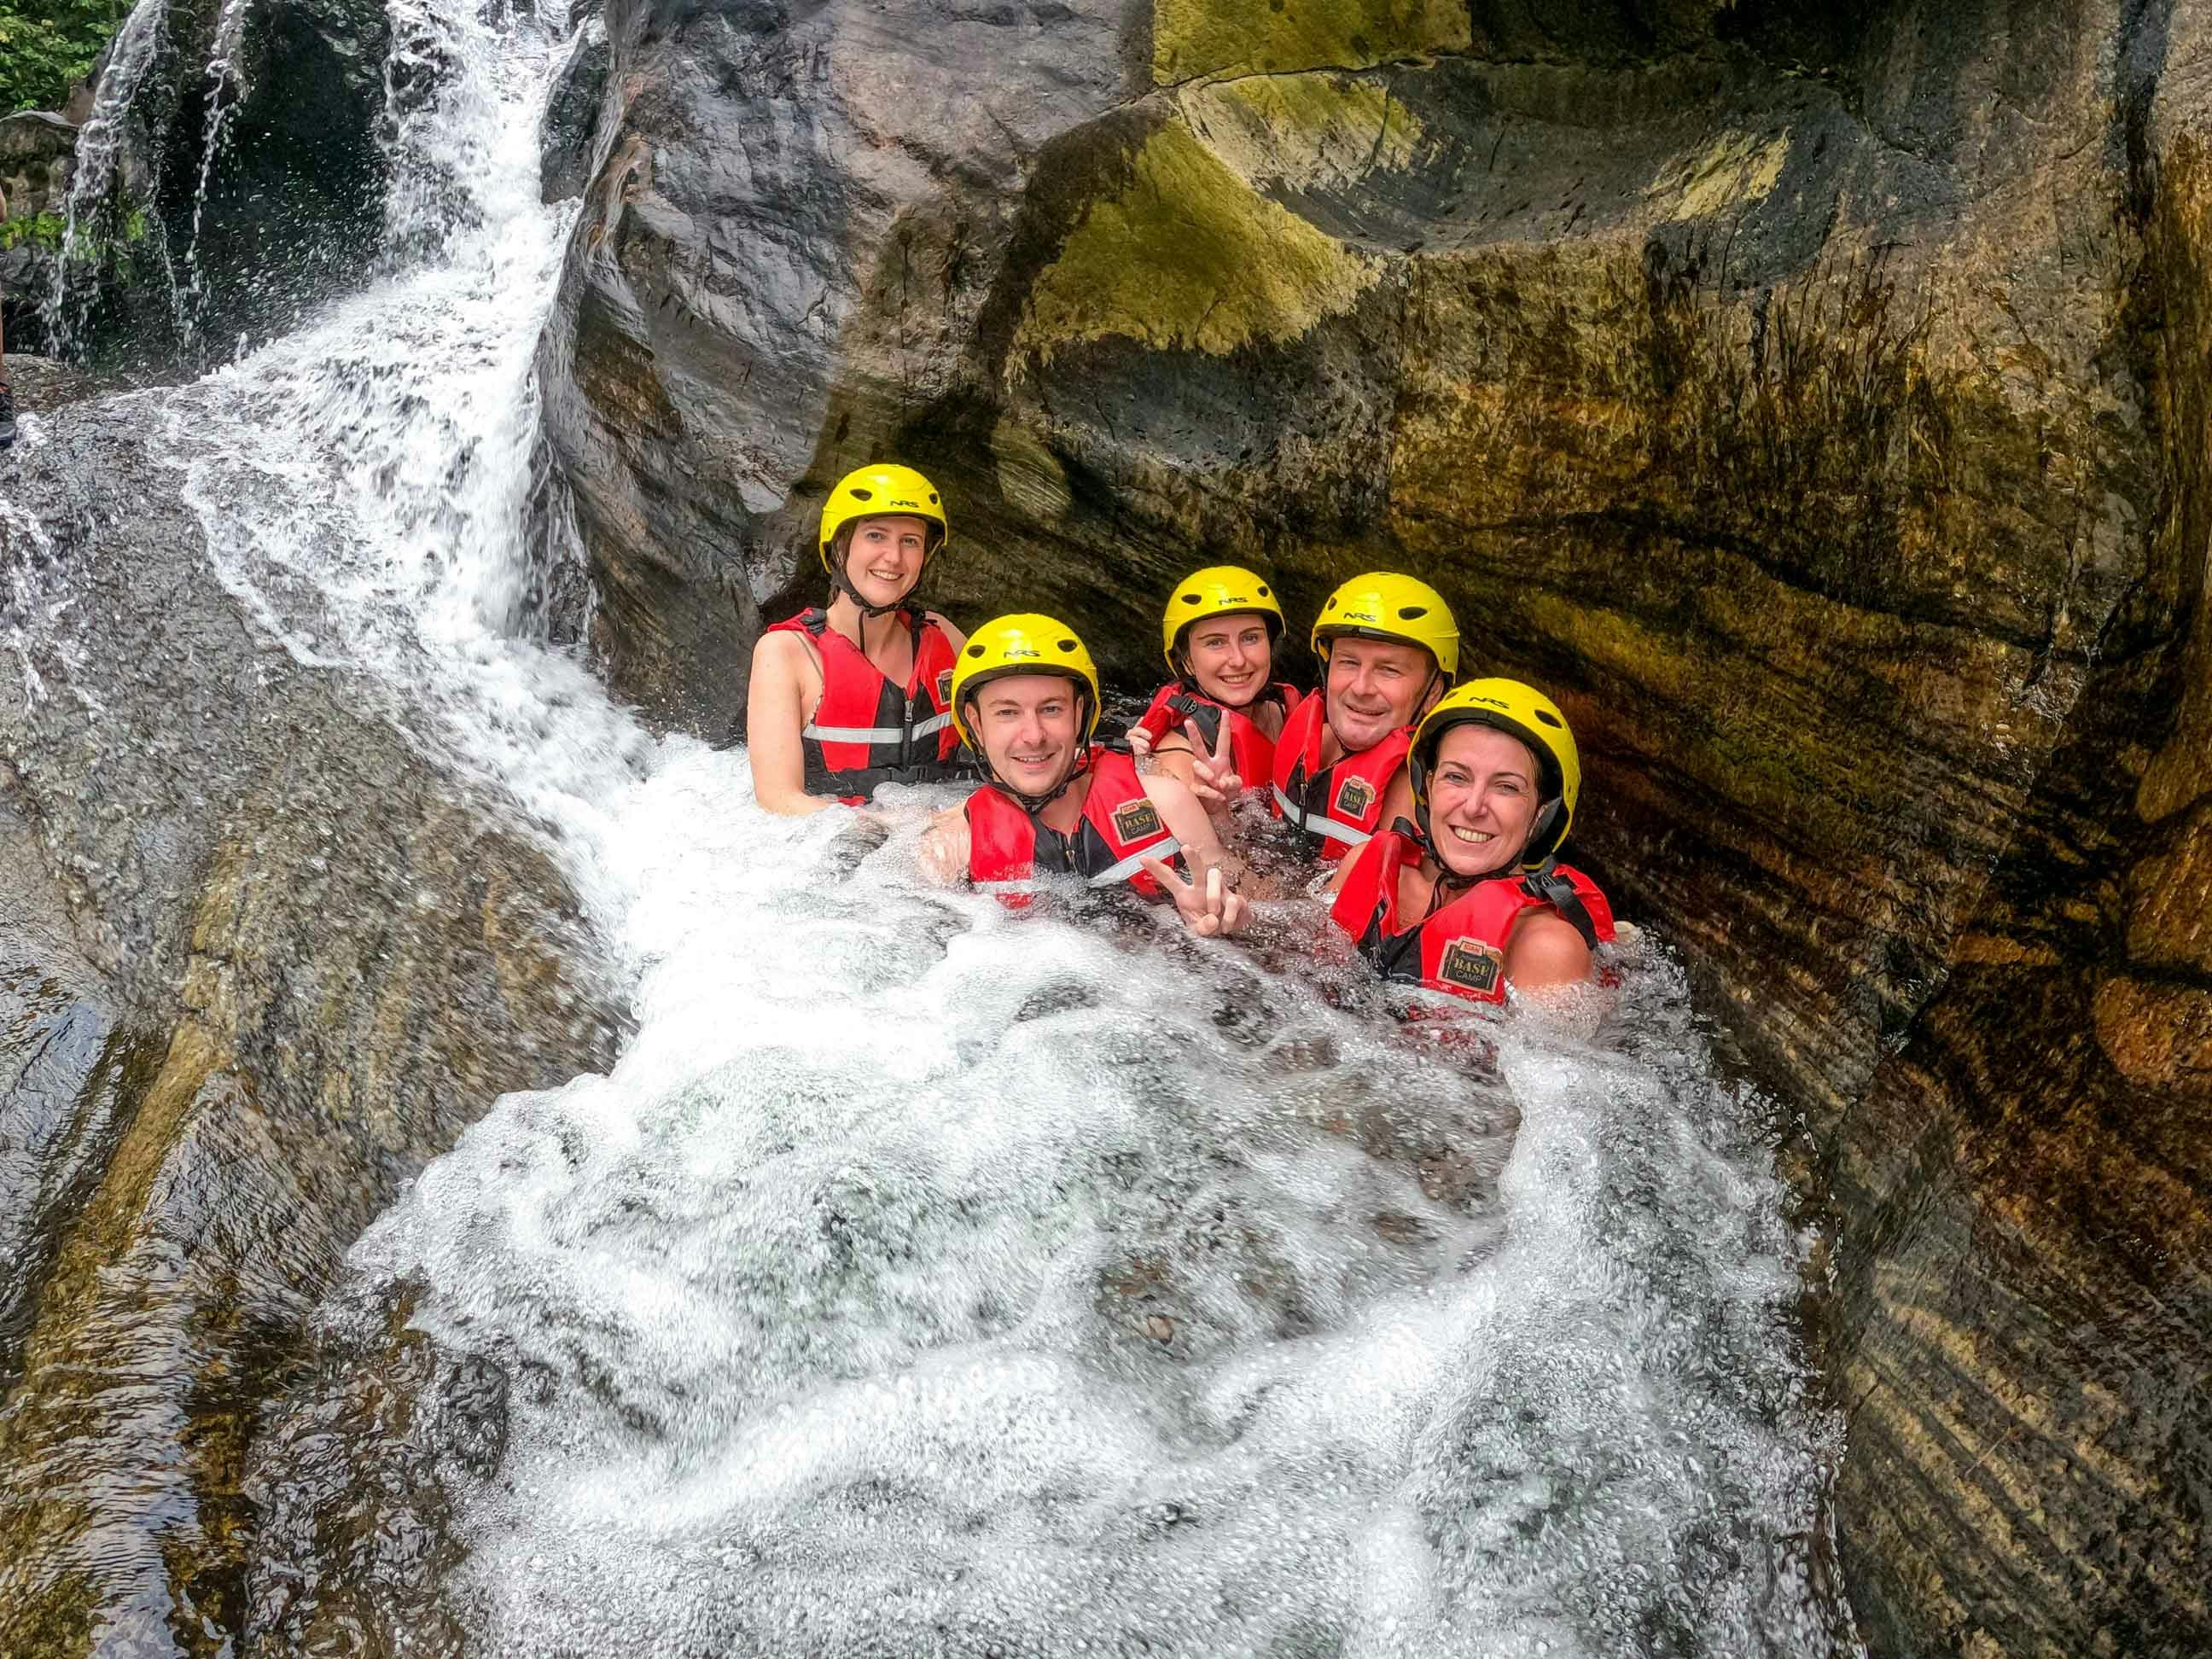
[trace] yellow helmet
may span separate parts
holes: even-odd
[[[935,526],[928,553],[933,556],[949,541],[949,525],[938,491],[927,477],[913,468],[881,462],[853,471],[838,481],[823,503],[817,540],[823,568],[835,578],[840,574],[834,563],[833,545],[836,532],[847,524],[866,517],[897,514],[920,517]]]
[[[1086,744],[1095,732],[1101,714],[1100,681],[1091,657],[1074,631],[1055,619],[1030,612],[999,617],[978,628],[957,658],[949,690],[955,728],[972,752],[980,757],[984,750],[965,720],[968,696],[988,680],[1019,674],[1056,674],[1076,681],[1088,691],[1088,708],[1083,738]]]
[[[1170,672],[1181,672],[1176,660],[1176,647],[1184,631],[1197,621],[1211,617],[1244,612],[1258,613],[1267,617],[1271,643],[1280,637],[1286,623],[1269,584],[1255,574],[1241,567],[1223,566],[1201,568],[1183,579],[1167,602],[1163,618],[1164,649]]]
[[[1477,723],[1502,732],[1529,746],[1540,769],[1538,787],[1542,802],[1520,863],[1528,869],[1540,866],[1564,841],[1571,827],[1581,782],[1578,751],[1571,727],[1557,705],[1544,694],[1522,683],[1505,678],[1484,678],[1460,686],[1438,701],[1418,725],[1408,757],[1408,772],[1420,829],[1427,836],[1429,779],[1443,733],[1455,726]]]
[[[1311,631],[1311,649],[1326,661],[1328,654],[1328,640],[1340,635],[1404,641],[1421,647],[1433,657],[1448,683],[1455,674],[1458,659],[1458,631],[1450,608],[1435,589],[1417,579],[1395,573],[1370,573],[1340,585],[1325,602]]]

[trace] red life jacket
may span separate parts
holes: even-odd
[[[950,681],[955,659],[949,638],[935,623],[901,611],[913,638],[913,668],[903,689],[887,678],[860,647],[829,625],[826,610],[815,607],[776,624],[769,631],[801,631],[814,641],[820,656],[824,690],[813,717],[802,730],[805,790],[811,794],[833,793],[856,805],[884,782],[920,784],[972,777],[972,769],[955,763],[962,747],[950,714]]]
[[[1273,773],[1275,743],[1243,709],[1231,709],[1177,680],[1160,688],[1137,727],[1147,732],[1155,743],[1172,732],[1180,732],[1186,720],[1194,721],[1207,748],[1218,744],[1223,719],[1230,724],[1232,762],[1247,790],[1266,787]],[[1286,720],[1302,702],[1302,694],[1285,682],[1271,682],[1249,708],[1272,702],[1282,709]]]
[[[1029,905],[1037,871],[1076,874],[1097,887],[1125,881],[1147,898],[1160,895],[1159,884],[1139,866],[1143,856],[1174,860],[1182,850],[1144,790],[1131,755],[1119,750],[1097,750],[1089,764],[1090,782],[1079,822],[1073,834],[1062,834],[1043,824],[998,785],[988,785],[971,794],[964,808],[970,831],[969,878],[975,888],[996,893],[1010,908]]]
[[[1588,877],[1569,867],[1548,863],[1535,872],[1500,876],[1474,884],[1422,920],[1401,930],[1397,913],[1400,872],[1407,863],[1419,861],[1423,848],[1416,838],[1396,828],[1374,836],[1355,855],[1330,914],[1386,981],[1424,987],[1475,1001],[1501,1003],[1505,994],[1504,956],[1516,920],[1525,910],[1551,908],[1578,928],[1592,948],[1615,937],[1609,902]]]
[[[1273,780],[1274,813],[1301,830],[1322,860],[1334,861],[1371,836],[1378,822],[1385,793],[1409,750],[1413,727],[1400,728],[1368,750],[1347,755],[1326,768],[1320,762],[1325,725],[1326,693],[1318,691],[1304,698],[1291,714],[1275,745]]]

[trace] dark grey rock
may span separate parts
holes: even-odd
[[[582,945],[574,905],[545,853],[506,831],[474,787],[428,763],[373,684],[297,662],[258,631],[210,569],[197,526],[149,440],[160,412],[144,399],[75,404],[43,416],[41,442],[0,455],[0,626],[9,681],[0,700],[1,996],[14,1012],[0,1033],[0,1371],[13,1381],[0,1413],[0,1651],[63,1651],[94,1614],[118,1641],[159,1642],[170,1606],[194,1629],[236,1629],[256,1511],[242,1488],[247,1444],[269,1398],[290,1383],[306,1351],[305,1322],[356,1234],[502,1091],[552,1085],[610,1062],[618,1020],[596,982],[571,970]]]

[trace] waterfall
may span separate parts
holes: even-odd
[[[188,274],[186,289],[195,302],[204,299],[204,289],[198,264],[199,239],[213,170],[219,156],[227,118],[249,91],[234,64],[252,0],[223,0],[206,66],[207,109],[201,141],[201,152],[193,198],[191,223],[182,261]],[[196,319],[180,319],[187,342]]]
[[[90,296],[71,295],[71,273],[88,264],[96,270],[104,249],[92,246],[92,239],[112,231],[101,210],[108,201],[125,150],[126,122],[135,99],[167,41],[167,0],[137,0],[112,40],[94,90],[93,108],[78,133],[64,208],[63,236],[54,259],[52,284],[40,308],[42,328],[53,348],[66,353],[78,347],[78,325]],[[181,301],[171,283],[171,298],[182,326]]]
[[[362,675],[413,738],[493,786],[568,871],[637,1023],[612,1073],[501,1101],[358,1242],[325,1322],[372,1334],[398,1309],[447,1355],[507,1378],[497,1475],[465,1481],[451,1521],[468,1547],[446,1588],[478,1651],[1258,1655],[1816,1654],[1837,1650],[1818,1578],[1823,1481],[1835,1442],[1793,1324],[1805,1243],[1785,1218],[1771,1108],[1718,1074],[1668,953],[1639,945],[1596,1036],[1471,1014],[1401,1028],[1358,972],[1318,963],[1296,930],[1262,957],[1115,911],[1009,916],[987,897],[930,889],[913,858],[930,794],[893,794],[879,835],[841,811],[793,823],[752,805],[744,756],[647,732],[533,625],[544,578],[525,541],[538,418],[533,365],[575,210],[538,199],[538,122],[567,20],[434,0],[394,0],[389,270],[371,286],[166,400],[163,447],[224,582],[300,662]],[[251,1592],[281,1648],[288,1595],[350,1569],[337,1556],[270,1563]],[[299,1441],[341,1474],[374,1455],[351,1419]],[[328,1490],[276,1469],[269,1503]],[[158,0],[144,0],[125,33],[158,28]]]

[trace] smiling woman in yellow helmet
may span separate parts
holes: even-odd
[[[964,638],[941,616],[909,608],[906,602],[950,533],[939,494],[922,474],[902,465],[876,463],[841,478],[823,504],[816,546],[832,588],[829,602],[779,623],[764,633],[755,647],[748,702],[748,738],[757,799],[769,811],[808,814],[836,803],[858,804],[884,782],[923,783],[973,777],[957,761],[959,741],[951,719],[950,685],[953,662]]]
[[[1128,731],[1131,747],[1140,756],[1152,754],[1161,769],[1194,787],[1212,811],[1228,804],[1213,785],[1224,768],[1246,788],[1267,788],[1272,775],[1275,740],[1303,697],[1299,690],[1273,677],[1273,652],[1285,624],[1279,605],[1267,580],[1242,567],[1218,566],[1194,571],[1175,586],[1163,617],[1163,649],[1174,679],[1159,690],[1143,717]]]
[[[1493,678],[1473,682],[1447,695],[1422,719],[1408,754],[1414,820],[1374,835],[1339,868],[1332,917],[1385,978],[1480,1001],[1503,1002],[1508,984],[1522,992],[1590,979],[1594,949],[1615,936],[1609,905],[1589,878],[1553,859],[1571,826],[1581,786],[1578,753],[1566,719],[1548,696],[1517,681]]]
[[[1451,611],[1436,590],[1414,578],[1391,573],[1370,573],[1342,584],[1325,600],[1310,639],[1326,669],[1322,690],[1293,711],[1276,743],[1272,784],[1274,811],[1296,829],[1316,855],[1332,861],[1368,840],[1378,823],[1389,823],[1413,809],[1404,765],[1413,726],[1449,685],[1458,664],[1458,633]]]
[[[988,781],[962,808],[939,815],[923,836],[923,866],[941,880],[966,879],[1016,908],[1028,905],[1039,872],[1069,874],[1100,888],[1127,884],[1147,896],[1167,896],[1194,933],[1227,934],[1243,924],[1246,906],[1227,884],[1220,849],[1205,811],[1186,786],[1164,775],[1139,778],[1129,753],[1092,744],[1100,712],[1100,685],[1090,653],[1070,628],[1049,617],[1020,613],[994,619],[979,629],[960,653],[951,684],[951,708],[962,736],[983,761]]]

